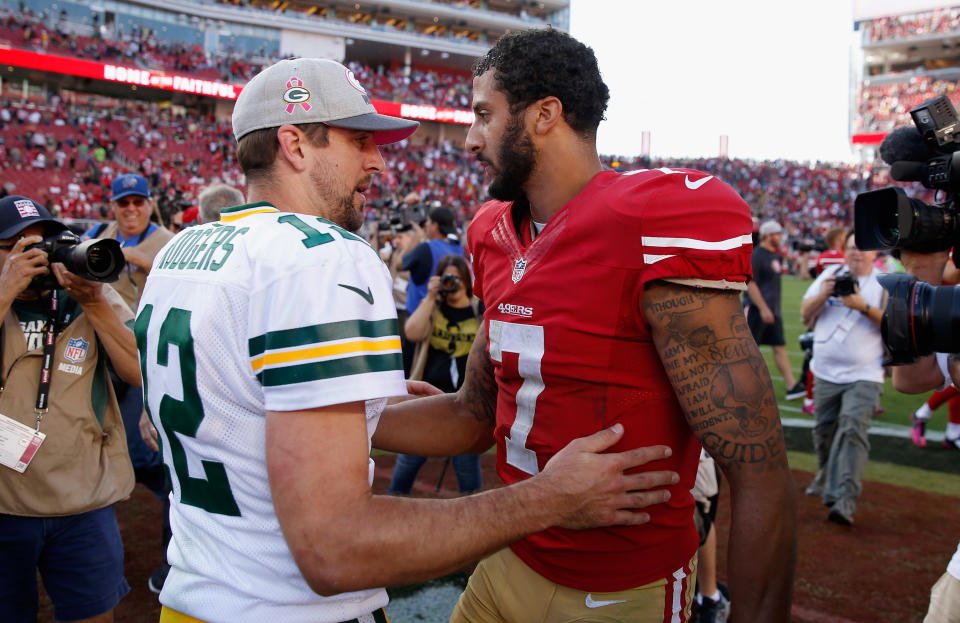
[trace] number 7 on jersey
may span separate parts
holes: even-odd
[[[505,441],[507,463],[531,475],[539,473],[536,453],[525,445],[534,424],[537,398],[545,387],[541,374],[541,363],[544,353],[544,331],[542,326],[518,324],[491,319],[489,326],[489,351],[491,359],[502,364],[504,352],[516,353],[518,357],[518,372],[524,380],[516,395],[517,412],[508,437]]]

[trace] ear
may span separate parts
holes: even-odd
[[[277,136],[279,144],[279,153],[281,158],[292,168],[297,171],[302,171],[306,169],[306,158],[305,147],[309,143],[302,131],[295,126],[290,124],[281,126],[277,130]]]
[[[548,96],[534,103],[530,109],[533,115],[532,123],[530,126],[535,134],[546,134],[563,119],[563,108],[562,104],[558,98],[554,96]]]

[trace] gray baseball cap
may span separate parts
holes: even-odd
[[[237,140],[253,131],[290,124],[304,124],[321,122],[329,126],[373,132],[374,141],[378,144],[393,143],[409,137],[419,126],[419,122],[377,114],[366,91],[348,68],[333,60],[314,58],[283,59],[260,72],[242,90],[236,102],[232,117],[233,133]]]

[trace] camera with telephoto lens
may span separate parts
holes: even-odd
[[[952,286],[934,286],[918,280],[915,276],[907,274],[890,274],[879,276],[879,281],[890,295],[881,326],[882,337],[891,355],[885,364],[900,365],[914,362],[919,358],[938,352],[960,352],[960,288]]]
[[[445,274],[441,276],[441,282],[440,292],[446,294],[455,292],[460,289],[461,282],[460,278],[455,275],[449,274]]]
[[[890,176],[897,181],[917,181],[927,188],[945,193],[944,201],[931,205],[907,196],[902,189],[892,187],[861,193],[856,197],[854,215],[855,240],[858,248],[864,250],[899,248],[928,253],[945,250],[954,246],[960,235],[960,212],[956,201],[960,186],[960,120],[948,97],[940,96],[910,111],[916,128],[898,128],[885,138],[880,148],[881,159],[891,165]]]
[[[833,295],[839,297],[851,295],[855,293],[855,287],[857,283],[857,279],[853,277],[849,270],[843,270],[836,275],[834,284]]]
[[[59,233],[45,236],[43,241],[26,247],[26,249],[39,248],[46,252],[50,263],[62,263],[68,271],[84,279],[100,282],[113,282],[117,280],[125,264],[125,260],[119,242],[114,239],[94,239],[83,241],[73,232],[66,230]],[[51,272],[34,278],[27,288],[31,290],[42,291],[58,288],[59,284],[54,274]]]
[[[948,97],[940,96],[910,111],[915,127],[897,128],[886,137],[880,147],[881,158],[891,166],[890,175],[896,181],[918,181],[928,188],[943,194],[943,200],[931,205],[907,196],[902,189],[890,187],[860,194],[855,200],[854,227],[857,247],[864,250],[900,248],[921,253],[933,253],[949,249],[960,243],[960,208],[957,201],[960,190],[960,119]],[[881,332],[889,355],[883,365],[904,365],[935,352],[960,352],[960,290],[950,286],[938,287],[919,281],[912,275],[893,274],[879,276],[880,283],[890,293],[881,324]],[[955,253],[954,264],[960,261]]]

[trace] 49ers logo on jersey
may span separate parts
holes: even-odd
[[[531,307],[517,305],[506,303],[500,303],[498,306],[498,311],[503,314],[519,316],[528,318],[533,316],[533,308]]]

